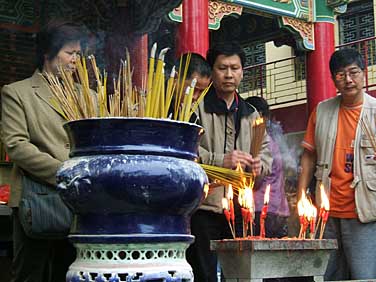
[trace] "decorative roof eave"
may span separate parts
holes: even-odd
[[[218,30],[220,27],[220,23],[223,17],[232,14],[236,14],[241,15],[243,10],[242,6],[226,3],[224,3],[219,1],[209,0],[208,5],[208,15],[209,19],[208,28],[214,30]],[[169,18],[174,21],[178,22],[182,22],[182,4],[176,8],[168,14]]]
[[[310,21],[312,20],[312,12],[314,3],[314,0],[223,0],[224,2],[228,2],[248,8],[254,10],[262,11],[271,14],[279,16],[284,16]]]
[[[280,21],[281,28],[284,28],[288,30],[294,35],[298,49],[306,51],[311,51],[315,49],[314,32],[314,24],[312,23],[306,22],[298,19],[286,17],[282,17],[281,16]]]

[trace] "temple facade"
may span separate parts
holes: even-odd
[[[160,48],[171,47],[166,61],[172,63],[180,54],[190,51],[205,55],[210,45],[225,40],[238,41],[243,47],[247,57],[244,79],[240,89],[243,96],[261,95],[268,100],[278,120],[285,124],[287,132],[296,132],[304,130],[308,114],[320,101],[335,95],[336,91],[330,80],[328,61],[331,54],[338,45],[374,36],[374,8],[376,0],[351,1],[347,0],[241,0],[215,1],[211,0],[137,1],[114,0],[110,1],[89,1],[55,0],[43,1],[18,0],[5,2],[0,11],[0,34],[2,55],[0,61],[3,68],[0,72],[0,86],[26,77],[32,73],[34,66],[35,42],[35,34],[43,24],[52,18],[63,18],[84,23],[90,35],[87,41],[87,51],[96,55],[100,62],[109,72],[116,72],[120,58],[124,57],[125,46],[130,49],[134,67],[134,82],[141,87],[147,72],[147,58],[152,44],[157,41]],[[300,122],[296,124],[297,116]]]
[[[34,72],[36,52],[35,35],[45,23],[54,18],[62,18],[77,22],[83,23],[89,36],[85,40],[84,55],[95,54],[101,69],[106,68],[110,79],[116,76],[121,58],[125,58],[125,48],[129,48],[134,69],[134,83],[141,87],[145,84],[150,50],[154,42],[158,42],[158,50],[167,47],[171,48],[166,57],[166,67],[169,68],[182,53],[195,52],[205,56],[207,49],[214,44],[227,40],[240,42],[246,55],[244,78],[239,90],[243,97],[258,95],[266,98],[271,106],[273,117],[280,122],[291,146],[295,151],[297,161],[299,154],[299,144],[304,132],[309,114],[320,101],[336,95],[336,91],[331,80],[328,65],[329,58],[336,48],[348,47],[357,48],[363,55],[367,64],[365,90],[375,97],[376,91],[375,15],[376,0],[229,0],[225,1],[203,0],[20,0],[0,0],[0,86],[29,77]],[[0,222],[2,227],[0,233],[0,272],[5,281],[9,281],[7,274],[11,249],[11,234],[10,211],[5,205],[0,205]],[[11,162],[4,162],[6,158],[4,150],[0,147],[0,184],[8,183]],[[296,190],[294,184],[296,175],[286,174],[286,191],[293,194]],[[291,195],[291,202],[297,203]],[[292,180],[288,188],[289,176]]]

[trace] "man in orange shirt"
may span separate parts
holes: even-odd
[[[371,141],[375,135],[375,129],[376,99],[367,94],[363,90],[365,64],[361,55],[355,49],[343,49],[334,52],[330,60],[330,69],[333,81],[340,94],[333,98],[321,102],[311,114],[304,139],[302,143],[304,149],[301,159],[301,171],[298,182],[298,188],[300,192],[307,188],[314,173],[317,181],[316,192],[316,198],[320,201],[318,185],[323,184],[329,196],[330,206],[330,215],[323,238],[335,238],[338,242],[338,250],[331,254],[324,280],[372,279],[376,277],[376,260],[374,255],[376,251],[376,241],[372,239],[376,233],[376,143]],[[366,123],[366,128],[361,125]],[[368,130],[372,134],[367,134]]]

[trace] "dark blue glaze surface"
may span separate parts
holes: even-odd
[[[71,146],[70,157],[94,154],[116,153],[137,154],[169,155],[192,160],[196,158],[199,139],[203,131],[202,127],[192,123],[180,122],[169,120],[146,118],[93,118],[68,122],[64,125],[69,137]]]
[[[113,234],[115,235],[92,235],[72,234],[68,236],[70,241],[76,243],[85,243],[94,244],[98,243],[105,244],[120,244],[127,243],[125,244],[138,243],[160,243],[183,242],[192,243],[194,240],[194,236],[190,235],[174,234],[136,234],[126,235],[128,234],[119,235]]]
[[[151,235],[174,234],[190,234],[189,222],[190,216],[200,203],[203,197],[203,188],[207,181],[207,177],[201,166],[192,160],[197,157],[198,142],[201,128],[193,124],[163,120],[145,119],[109,119],[92,119],[70,122],[65,125],[71,144],[71,159],[67,160],[59,170],[57,175],[58,189],[62,197],[78,216],[73,233],[85,235],[124,234],[147,234]]]

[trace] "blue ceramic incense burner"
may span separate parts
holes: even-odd
[[[207,183],[207,177],[203,169],[196,162],[199,139],[204,130],[199,126],[190,123],[148,118],[97,118],[67,122],[64,127],[68,134],[71,146],[70,151],[70,159],[64,162],[57,175],[58,189],[63,199],[74,211],[76,219],[69,237],[77,248],[77,258],[70,268],[66,281],[136,281],[129,278],[136,274],[145,278],[137,281],[150,281],[162,275],[167,282],[171,277],[180,278],[172,281],[191,281],[192,275],[190,267],[185,260],[185,250],[194,239],[190,234],[190,216],[198,206],[204,195],[204,187]],[[175,263],[178,270],[172,272],[163,268],[167,258],[170,269]],[[155,272],[155,265],[162,261],[160,271]],[[114,262],[127,262],[126,266],[121,264],[114,268]],[[153,266],[152,270],[147,267],[148,262]]]

